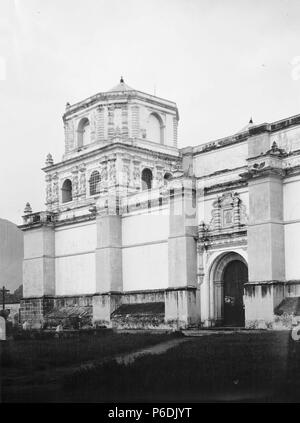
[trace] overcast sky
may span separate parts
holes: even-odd
[[[122,74],[127,84],[136,89],[154,94],[155,86],[157,96],[176,101],[180,112],[179,133],[179,146],[196,145],[235,133],[253,116],[254,123],[276,120],[300,113],[300,0],[0,0],[0,129],[1,133],[0,202],[0,217],[19,223],[26,201],[30,202],[35,212],[44,209],[44,175],[40,168],[44,165],[46,154],[51,151],[56,162],[61,159],[64,146],[62,116],[67,101],[72,104],[98,92],[105,91],[117,84]]]

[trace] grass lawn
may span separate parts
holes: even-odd
[[[148,355],[138,358],[131,364],[119,364],[114,360],[85,369],[66,371],[68,365],[130,351],[170,339],[167,335],[143,334],[110,334],[105,337],[89,337],[85,340],[75,339],[15,342],[7,343],[2,352],[6,351],[4,358],[12,360],[8,368],[4,368],[2,395],[4,401],[107,402],[136,401],[140,402],[161,401],[192,401],[196,402],[225,401],[242,401],[277,402],[300,401],[300,346],[291,340],[289,332],[267,332],[257,333],[242,332],[230,334],[216,334],[191,338],[161,355]],[[61,368],[59,382],[49,383],[51,372]],[[23,381],[20,388],[20,375],[27,373],[27,389]],[[42,366],[46,366],[45,379],[41,378],[42,372],[36,370]],[[33,380],[28,377],[28,371],[34,372]]]
[[[78,336],[70,338],[30,339],[20,340],[11,340],[0,343],[0,401],[28,401],[43,400],[43,389],[45,389],[44,400],[48,398],[48,390],[55,392],[58,387],[56,383],[57,379],[75,369],[83,363],[98,360],[133,351],[171,339],[174,335],[149,333],[136,334],[132,333],[116,333],[108,331],[104,331],[95,335],[88,333],[82,333]],[[35,399],[35,390],[37,395]]]
[[[65,378],[65,389],[72,393],[73,398],[82,401],[100,402],[105,401],[135,401],[139,402],[164,401],[177,401],[210,402],[220,401],[231,402],[258,402],[300,401],[299,368],[299,348],[294,350],[288,332],[265,332],[263,333],[247,333],[219,334],[196,338],[192,338],[188,341],[159,356],[145,356],[126,366],[115,363],[70,375]]]

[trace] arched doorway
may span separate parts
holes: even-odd
[[[246,265],[242,261],[238,260],[234,260],[229,262],[225,268],[223,277],[224,289],[224,318],[223,322],[224,326],[245,326],[245,317],[243,297],[244,291],[244,284],[248,279],[248,270]]]
[[[210,275],[211,287],[210,301],[211,319],[216,326],[232,326],[241,327],[245,325],[244,306],[243,296],[244,294],[244,285],[248,280],[248,270],[247,263],[243,256],[235,252],[228,252],[222,254],[215,259],[211,267]]]

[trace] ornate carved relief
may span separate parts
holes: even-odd
[[[52,199],[52,179],[51,175],[47,174],[45,180],[46,178],[46,200],[47,210],[49,210],[51,209]]]
[[[78,168],[77,166],[72,169],[72,188],[73,198],[77,197],[79,192],[78,191]]]
[[[128,159],[123,159],[123,166],[122,170],[123,176],[123,183],[125,186],[129,186],[131,181],[130,174],[130,160]]]
[[[210,230],[217,230],[229,228],[234,227],[238,227],[247,223],[246,209],[240,198],[238,193],[229,192],[223,194],[213,203],[212,218],[210,224]]]
[[[108,171],[108,175],[109,185],[116,185],[117,181],[116,168],[116,158],[111,158],[113,159],[109,159]]]
[[[156,166],[156,184],[157,187],[160,187],[164,185],[164,181],[163,177],[164,173],[164,169],[163,166],[158,166],[160,165]]]
[[[105,157],[105,160],[102,160],[101,163],[101,167],[100,174],[102,183],[107,183],[108,175],[107,165],[107,161]]]
[[[133,171],[133,181],[134,185],[136,188],[140,187],[141,181],[140,161],[136,160],[133,161],[134,166]]]
[[[53,203],[58,203],[59,201],[59,190],[58,179],[58,175],[56,172],[52,177],[53,184],[52,191],[52,199]]]
[[[84,165],[82,165],[79,169],[79,194],[84,197],[86,196],[86,170]]]

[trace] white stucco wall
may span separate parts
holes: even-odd
[[[300,279],[300,261],[299,259],[300,243],[300,176],[295,176],[297,177],[287,179],[284,184],[283,189],[284,200],[285,242],[285,260],[286,280]]]
[[[56,258],[55,266],[56,278],[56,295],[77,295],[95,293],[95,253],[91,253],[87,254],[83,254],[58,258]]]
[[[55,262],[56,284],[56,295],[75,295],[93,293],[95,292],[95,259],[96,237],[96,226],[94,222],[89,224],[65,227],[62,229],[57,229],[55,235],[55,246],[56,258]]]
[[[279,147],[284,149],[288,152],[300,149],[300,126],[295,126],[297,127],[293,127],[273,133],[270,136],[270,147],[274,141],[276,142]]]
[[[163,240],[167,240],[169,232],[169,217],[167,213],[163,214],[159,214],[154,212],[150,214],[136,214],[130,215],[123,217],[122,222],[122,240],[123,246],[131,246],[138,243],[143,243]]]
[[[300,219],[300,176],[294,176],[296,177],[285,179],[283,186],[283,194],[284,220],[287,222],[293,220]]]
[[[248,153],[248,147],[247,142],[242,142],[237,144],[204,153],[199,154],[195,156],[194,161],[194,170],[196,177],[201,177],[223,169],[233,169],[237,167],[245,166]]]
[[[143,245],[135,247],[128,247],[123,249],[123,287],[124,291],[166,288],[168,285],[168,245],[167,241],[163,243]]]
[[[95,250],[96,246],[96,226],[95,222],[92,223],[66,226],[61,229],[57,227],[55,234],[55,252],[56,256],[86,252],[90,252]]]
[[[139,214],[127,216],[122,218],[122,237],[123,247],[122,254],[123,276],[123,290],[128,291],[133,290],[154,289],[164,288],[168,286],[168,245],[169,223],[169,217],[167,213],[163,214],[151,213],[153,214]]]

